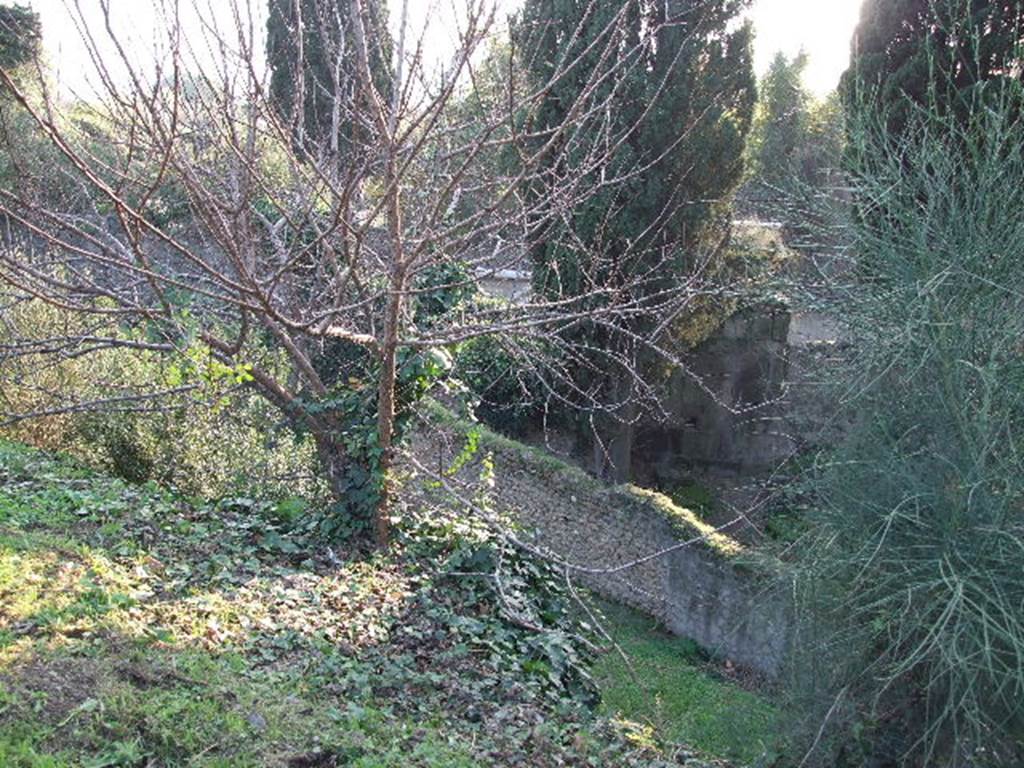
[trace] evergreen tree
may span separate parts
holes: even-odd
[[[364,111],[359,102],[356,72],[356,49],[349,0],[270,0],[268,23],[267,54],[271,70],[270,95],[282,120],[292,127],[297,145],[310,152],[325,151],[335,155],[347,155],[358,142],[356,135],[359,114]],[[392,41],[388,30],[385,0],[369,0],[365,5],[370,64],[374,83],[380,97],[386,101],[391,97],[391,81]]]
[[[897,134],[905,128],[911,111],[920,105],[944,114],[947,109],[965,115],[978,85],[1002,78],[1024,79],[1021,48],[1024,43],[1024,3],[1019,0],[865,0],[852,46],[851,65],[843,78],[842,90],[848,108],[861,108],[863,101],[885,114],[889,131]]]
[[[547,86],[547,95],[528,126],[544,143],[585,98],[588,105],[601,104],[556,137],[571,151],[554,153],[563,165],[592,163],[595,193],[573,207],[560,226],[536,232],[530,244],[536,292],[549,298],[586,296],[598,286],[621,285],[620,301],[638,307],[676,289],[728,239],[732,195],[744,175],[743,151],[753,112],[756,88],[751,63],[749,26],[734,24],[745,0],[628,0],[596,3],[579,0],[527,0],[517,23],[518,46],[535,88]],[[637,382],[626,383],[618,369],[645,370],[651,383],[664,367],[640,360],[636,338],[649,336],[663,319],[638,310],[619,331],[589,324],[572,332],[587,335],[596,357],[580,363],[573,384],[606,404],[618,422],[596,438],[595,469],[609,473],[600,456],[611,456],[617,479],[628,479]],[[579,63],[551,84],[551,74],[578,58]],[[556,166],[549,170],[554,180],[566,170]]]
[[[805,639],[792,667],[812,702],[805,744],[837,749],[809,765],[1024,766],[1024,625],[1024,547],[1024,456],[1017,446],[1024,429],[1024,271],[1024,227],[1018,213],[1024,206],[1024,85],[999,76],[984,85],[984,98],[942,112],[912,103],[898,135],[869,108],[850,112],[847,187],[860,207],[846,247],[857,259],[836,275],[823,307],[839,325],[855,353],[833,369],[837,423],[846,425],[843,436],[814,467],[808,535],[801,539],[800,560],[809,569],[799,577],[797,593],[809,601],[796,615],[816,620],[794,634]]]
[[[784,223],[788,244],[818,248],[821,244],[819,218],[829,213],[829,186],[842,158],[843,142],[842,112],[836,93],[822,100],[816,100],[803,83],[803,75],[808,63],[807,55],[802,52],[791,59],[779,51],[759,84],[759,99],[748,147],[750,174],[741,196],[753,215]]]
[[[6,80],[0,80],[0,188],[9,190],[15,183],[16,167],[26,168],[28,164],[35,164],[40,170],[60,160],[38,143],[40,133],[8,89]],[[37,90],[26,86],[26,72],[30,69],[28,65],[37,60],[41,51],[42,39],[41,23],[38,13],[26,6],[16,5],[0,5],[0,68],[20,90]],[[49,189],[57,189],[59,185],[50,183],[44,186]],[[8,217],[2,216],[0,220],[9,225]]]
[[[810,123],[811,97],[803,83],[803,76],[808,60],[803,52],[790,59],[779,51],[759,84],[759,101],[750,142],[751,170],[754,178],[762,185],[776,189],[784,189],[796,173],[801,151],[806,141]]]
[[[42,39],[41,26],[38,14],[30,8],[19,4],[13,5],[0,5],[0,68],[12,70],[33,60],[39,53]]]

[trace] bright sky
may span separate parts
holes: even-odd
[[[795,56],[803,47],[810,59],[806,77],[807,86],[820,95],[830,92],[838,83],[839,77],[848,65],[851,38],[858,19],[861,0],[756,0],[751,15],[757,33],[755,60],[758,74],[762,74],[777,51],[781,50],[789,56]]]
[[[755,0],[750,14],[757,32],[755,63],[759,74],[763,73],[776,52],[781,50],[792,57],[803,47],[810,57],[806,83],[815,93],[824,94],[834,87],[847,64],[850,39],[857,20],[861,0]],[[41,13],[43,21],[45,42],[65,88],[75,91],[85,90],[85,73],[90,68],[85,48],[80,42],[74,21],[76,0],[29,0],[29,4]],[[158,23],[153,0],[109,0],[112,15],[123,28],[143,37],[148,36]],[[444,8],[451,7],[451,0],[410,0],[411,23],[418,26],[426,16],[435,19],[445,17]],[[229,21],[228,0],[199,0],[207,10],[206,15]],[[101,0],[77,0],[87,17],[98,14]],[[261,10],[267,0],[239,0]],[[441,46],[449,37],[443,30],[437,30],[435,38]],[[392,0],[390,5],[393,15],[400,6],[399,0]],[[518,0],[500,0],[505,7],[514,7]],[[185,14],[185,22],[194,28],[199,26]],[[187,0],[181,6],[191,6]]]

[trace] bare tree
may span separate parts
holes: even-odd
[[[318,85],[334,92],[334,121],[348,125],[346,151],[340,153],[335,130],[295,141],[300,114],[284,114],[270,95],[260,54],[262,25],[249,0],[229,0],[232,24],[218,24],[198,3],[188,11],[204,23],[186,26],[177,0],[158,0],[164,60],[142,65],[106,1],[68,3],[90,55],[97,94],[74,105],[52,92],[41,69],[34,87],[0,69],[0,81],[59,159],[43,178],[26,166],[21,182],[0,191],[0,211],[21,234],[21,243],[0,252],[0,277],[16,300],[32,298],[79,318],[75,331],[45,340],[20,339],[4,345],[0,354],[44,360],[122,347],[186,357],[200,344],[212,360],[274,404],[295,426],[310,431],[335,495],[345,496],[344,470],[354,459],[344,437],[348,414],[338,392],[359,390],[376,414],[376,461],[384,478],[375,513],[376,540],[388,542],[396,432],[403,365],[412,359],[475,337],[495,334],[506,340],[545,340],[559,355],[535,363],[557,396],[583,403],[589,396],[565,374],[566,360],[593,352],[570,348],[566,332],[584,323],[628,330],[638,315],[659,317],[655,332],[636,343],[677,363],[663,335],[705,289],[698,270],[655,292],[618,281],[604,285],[593,275],[591,296],[536,298],[419,320],[416,308],[440,274],[445,288],[473,288],[495,272],[523,267],[523,243],[566,217],[595,191],[642,173],[655,158],[638,157],[629,168],[608,162],[633,129],[608,120],[617,80],[638,63],[641,42],[659,29],[626,29],[632,0],[623,0],[585,58],[559,60],[548,83],[528,88],[520,72],[520,51],[490,47],[502,30],[493,0],[460,0],[456,47],[440,62],[431,57],[426,31],[409,29],[408,0],[398,3],[390,96],[381,93],[372,74],[366,0],[351,0],[348,14],[317,13],[318,23],[347,24],[333,39],[337,78]],[[568,76],[584,82],[558,124],[538,129],[522,118]],[[632,361],[609,352],[607,366],[622,369],[631,397],[653,397]],[[286,371],[258,363],[251,354],[255,340],[271,344],[287,357]],[[373,384],[349,383],[344,360],[364,360]],[[340,378],[325,370],[321,360],[331,345],[342,345]],[[71,402],[55,391],[53,410],[110,406],[109,401]],[[122,396],[152,403],[169,392],[159,387]],[[603,133],[605,141],[582,144],[570,140],[584,130]],[[295,72],[304,72],[299,44]],[[493,77],[481,76],[485,57]],[[654,269],[632,281],[653,280]],[[663,226],[671,210],[650,225]],[[679,125],[680,142],[691,126]],[[474,110],[458,108],[472,98]]]

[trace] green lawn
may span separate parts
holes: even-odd
[[[778,741],[779,713],[762,698],[718,677],[691,641],[668,634],[649,618],[625,607],[604,603],[600,606],[607,619],[607,628],[629,660],[629,665],[617,652],[603,655],[593,670],[602,692],[602,708],[605,713],[650,727],[654,734],[670,741],[698,745],[707,752],[746,764],[773,754]]]

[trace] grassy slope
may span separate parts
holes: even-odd
[[[778,744],[779,713],[764,700],[720,678],[717,671],[704,662],[696,645],[691,641],[671,635],[653,624],[651,619],[626,607],[606,603],[601,605],[611,634],[626,656],[628,663],[618,654],[605,654],[594,667],[594,674],[602,691],[601,709],[607,714],[645,724],[668,741],[700,745],[705,751],[747,764],[775,751]]]
[[[358,768],[501,765],[560,766],[662,765],[661,758],[642,742],[537,689],[524,672],[511,671],[486,651],[486,639],[473,635],[479,622],[448,603],[433,574],[414,559],[397,554],[341,560],[325,548],[287,535],[276,522],[275,507],[243,499],[217,505],[193,504],[153,487],[135,487],[0,441],[0,766],[7,768],[93,768],[149,766],[352,766]],[[689,714],[686,727],[669,733],[724,752],[740,752],[732,741],[716,739],[724,725],[712,725],[739,702],[724,684],[690,670],[682,656],[663,656],[664,669],[705,686],[689,699],[705,714]],[[609,707],[639,720],[650,717],[640,698],[629,703],[628,687],[605,660]],[[645,653],[637,632],[639,663]]]

